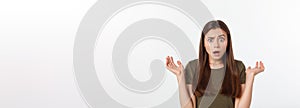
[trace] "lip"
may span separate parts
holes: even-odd
[[[221,52],[219,51],[213,51],[213,54],[219,54]]]
[[[213,56],[218,57],[220,56],[220,51],[214,51],[212,52]]]

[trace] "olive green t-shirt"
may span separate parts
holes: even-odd
[[[213,94],[211,95],[204,96],[198,97],[196,97],[196,108],[200,108],[200,106],[205,108],[234,108],[233,101],[234,98],[221,94],[219,89],[217,88],[221,88],[222,83],[225,73],[225,67],[221,67],[223,68],[215,69],[211,69],[211,74],[209,82],[207,88],[208,91],[213,91],[209,93]],[[198,68],[198,59],[194,59],[196,60],[189,61],[185,68],[185,74],[186,84],[192,84],[192,81],[196,79],[193,78],[196,77],[195,73],[198,72],[199,72],[197,68]],[[240,78],[240,84],[244,84],[245,82],[246,77],[245,68],[244,64],[240,61],[239,60],[235,60],[236,65],[238,69]]]

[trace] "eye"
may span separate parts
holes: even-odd
[[[209,42],[213,42],[213,39],[209,38],[206,40]]]
[[[221,42],[224,42],[226,40],[223,38],[219,38],[220,43]]]

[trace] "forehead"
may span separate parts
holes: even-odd
[[[213,37],[222,36],[222,35],[226,37],[227,35],[225,31],[220,28],[215,28],[217,29],[212,29],[207,32],[205,36],[206,37]]]

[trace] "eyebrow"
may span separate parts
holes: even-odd
[[[217,36],[218,37],[223,37],[221,36],[225,37],[225,34],[221,34]],[[208,35],[208,38],[213,38],[211,39],[216,38],[214,37],[209,37]]]
[[[217,36],[219,37],[224,36],[225,38],[225,35],[223,34]]]

